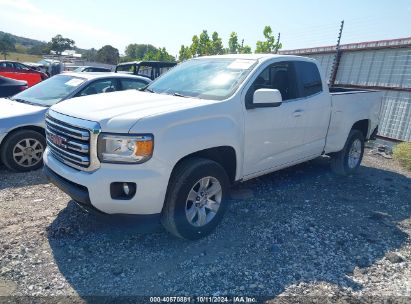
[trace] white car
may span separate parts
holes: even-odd
[[[158,215],[166,229],[176,236],[188,239],[200,238],[211,232],[221,219],[227,206],[227,195],[230,184],[247,180],[327,154],[332,156],[332,166],[337,173],[346,174],[354,172],[360,165],[364,149],[364,141],[375,135],[377,131],[382,94],[378,92],[335,89],[330,94],[327,82],[321,77],[316,60],[296,56],[274,55],[225,55],[196,58],[179,65],[149,85],[144,92],[130,91],[77,98],[51,107],[46,118],[48,147],[44,155],[45,173],[50,180],[83,206],[109,214]]]
[[[140,89],[144,87],[152,81],[148,78],[131,75],[124,75],[113,73],[79,73],[71,72],[57,75],[47,79],[9,98],[0,98],[0,160],[9,169],[13,171],[23,172],[37,169],[42,167],[42,156],[46,146],[45,131],[45,114],[49,107],[62,101],[76,97],[123,90]]]

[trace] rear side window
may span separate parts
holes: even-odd
[[[138,69],[137,74],[143,76],[150,78],[152,78],[153,74],[153,68],[149,66],[142,66],[140,65]]]
[[[121,79],[120,82],[121,82],[122,90],[138,89],[142,88],[148,84],[148,82],[145,82],[141,80],[137,80]]]
[[[13,69],[13,63],[7,62],[0,62],[0,68],[4,68]]]
[[[319,71],[318,70],[317,65],[311,62],[295,61],[295,65],[301,93],[301,97],[307,97],[318,93],[322,91],[322,83]]]
[[[114,79],[103,79],[101,80],[97,80],[88,85],[87,87],[80,92],[77,96],[84,96],[98,94],[103,93],[107,93],[117,91],[116,82]]]

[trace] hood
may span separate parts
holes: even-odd
[[[8,99],[0,98],[0,132],[7,132],[11,129],[16,128],[20,126],[31,125],[37,125],[41,126],[44,125],[44,114],[49,109],[45,107],[26,104]]]
[[[35,114],[41,112],[46,112],[47,108],[45,107],[27,104],[11,100],[10,99],[0,98],[0,119],[12,118],[20,116],[29,115]]]
[[[158,94],[133,90],[119,92],[105,93],[70,99],[59,103],[51,107],[51,109],[62,114],[99,123],[103,132],[128,133],[131,127],[139,120],[143,118],[159,114],[197,107],[214,101],[180,97],[162,94]]]

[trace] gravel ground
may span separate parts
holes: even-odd
[[[244,183],[233,189],[230,208],[216,232],[205,239],[193,242],[176,239],[165,232],[160,225],[151,221],[118,221],[109,217],[86,213],[75,205],[66,195],[47,182],[39,171],[22,174],[10,173],[0,166],[0,295],[22,296],[26,295],[47,296],[53,295],[78,296],[80,301],[96,295],[124,296],[143,295],[233,295],[262,296],[272,302],[289,303],[291,296],[315,299],[340,299],[344,296],[360,299],[385,299],[390,296],[408,303],[411,299],[411,174],[401,169],[395,161],[367,153],[357,175],[341,178],[330,173],[328,158],[322,158]]]

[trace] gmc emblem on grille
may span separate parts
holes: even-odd
[[[51,134],[50,132],[49,137],[51,142],[55,145],[59,147],[65,148],[67,147],[66,144],[67,140],[63,137],[60,136],[56,134]]]

